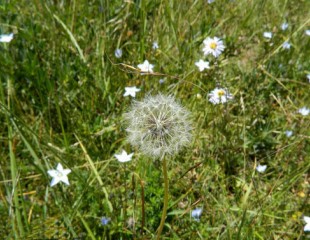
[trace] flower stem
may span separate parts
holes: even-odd
[[[167,213],[168,201],[168,183],[167,170],[166,159],[167,158],[163,157],[162,162],[163,171],[164,179],[164,203],[161,220],[160,224],[157,231],[157,238],[155,239],[159,240],[160,238],[161,233],[163,229]]]

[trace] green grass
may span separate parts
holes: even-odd
[[[0,2],[0,34],[14,32],[14,39],[9,43],[0,43],[0,120],[0,220],[0,236],[9,239],[65,239],[76,238],[99,239],[153,239],[160,222],[163,205],[163,177],[160,161],[150,159],[128,144],[122,114],[127,111],[133,99],[123,96],[125,86],[136,86],[141,89],[135,98],[139,100],[150,94],[172,94],[191,112],[194,130],[192,144],[175,157],[167,159],[169,186],[169,199],[167,216],[161,239],[305,239],[310,236],[303,231],[303,215],[309,216],[310,123],[309,116],[303,116],[296,111],[303,106],[310,108],[310,84],[306,76],[310,71],[310,37],[304,33],[310,27],[309,0],[280,1],[264,0],[242,0],[238,1],[218,0],[211,4],[206,1],[173,1],[163,0],[141,1],[52,1],[13,1]],[[202,42],[208,36],[222,38],[226,47],[223,54],[217,59],[211,56],[203,57]],[[73,171],[69,175],[70,187],[61,183],[51,188],[47,171],[60,163]],[[208,94],[217,86],[228,88],[235,98],[225,104],[213,105],[208,100]],[[146,59],[155,66],[155,74],[141,75],[136,67]],[[135,152],[133,160],[125,164],[117,161],[113,155],[122,151]],[[200,59],[209,60],[211,68],[200,73],[194,63]],[[189,214],[197,207],[203,207],[203,212],[198,223]],[[266,172],[260,174],[254,169],[258,163],[268,165]],[[116,48],[123,49],[123,56],[118,59],[113,55]],[[271,41],[263,37],[264,31],[274,32]],[[112,221],[102,227],[100,219],[104,216]],[[286,50],[281,47],[288,39],[292,49]],[[152,50],[152,41],[158,41],[159,50]],[[279,27],[286,21],[290,26],[284,31]],[[293,130],[293,136],[288,138],[285,134],[285,130]],[[165,83],[158,83],[163,78]]]

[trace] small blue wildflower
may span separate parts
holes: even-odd
[[[282,46],[284,49],[290,49],[291,45],[290,43],[286,41],[286,42],[283,43]]]
[[[157,49],[159,48],[158,42],[156,41],[154,41],[152,45],[152,49],[156,50]]]
[[[285,133],[287,137],[291,137],[293,135],[293,131],[287,130],[286,129]]]
[[[288,27],[289,26],[287,22],[283,22],[281,26],[281,28],[284,32]]]
[[[122,56],[122,49],[116,49],[115,52],[115,57],[117,58],[121,58]]]
[[[101,224],[104,226],[108,224],[110,220],[110,219],[106,217],[102,217],[101,220]]]
[[[192,210],[191,215],[194,219],[194,220],[198,221],[201,219],[199,219],[202,213],[203,208],[202,210],[202,208],[197,208],[193,210]]]

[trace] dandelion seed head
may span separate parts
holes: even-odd
[[[189,119],[189,112],[183,108],[180,104],[175,101],[174,97],[160,94],[159,95],[146,97],[143,101],[134,101],[129,111],[124,116],[125,120],[127,123],[128,142],[137,147],[146,155],[154,158],[158,158],[166,154],[173,155],[180,151],[185,146],[189,144],[191,139],[191,122]]]

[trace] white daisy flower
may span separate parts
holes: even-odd
[[[299,113],[304,116],[306,116],[310,113],[310,109],[309,109],[305,107],[298,109],[298,113]]]
[[[129,96],[129,95],[133,97],[135,97],[137,92],[141,91],[140,90],[138,87],[137,89],[135,85],[134,87],[125,87],[125,92],[123,96]]]
[[[157,49],[159,48],[158,42],[156,41],[154,41],[152,45],[152,49],[156,50]]]
[[[4,34],[0,35],[0,42],[8,43],[13,39],[14,35],[15,34],[12,33],[8,34]]]
[[[195,64],[199,69],[200,72],[204,71],[204,69],[208,69],[210,68],[209,63],[208,61],[204,61],[201,59],[197,62],[195,62]]]
[[[149,63],[149,62],[150,61],[146,60],[141,64],[137,65],[138,68],[143,72],[148,72],[153,73],[153,71],[154,65]]]
[[[208,37],[203,42],[204,46],[202,50],[203,50],[205,56],[206,55],[211,54],[215,57],[217,57],[224,51],[225,47],[222,40],[216,37],[212,38]]]
[[[310,231],[310,217],[306,216],[303,217],[303,218],[306,223],[306,225],[304,227],[304,231]]]
[[[283,22],[285,23],[282,23],[281,28],[284,32],[288,27],[289,26],[287,22]]]
[[[233,99],[233,97],[228,91],[228,90],[221,88],[215,88],[215,89],[211,91],[212,92],[208,94],[209,98],[209,101],[214,104],[225,103],[229,100],[232,99]]]
[[[197,221],[201,220],[200,219],[200,217],[202,213],[203,209],[201,208],[197,208],[193,210],[192,209],[191,216]]]
[[[290,49],[291,45],[290,43],[286,41],[286,43],[285,41],[282,45],[283,49]]]
[[[310,28],[309,30],[305,30],[305,34],[308,36],[310,36]]]
[[[262,173],[266,171],[267,167],[267,165],[261,165],[259,164],[256,168],[256,170],[260,173]]]
[[[310,74],[307,74],[307,78],[310,84]]]
[[[263,35],[265,38],[271,39],[273,35],[272,32],[264,32]]]
[[[66,183],[64,184],[69,185],[69,181],[67,175],[72,171],[69,169],[63,169],[63,165],[62,167],[61,163],[58,163],[56,170],[48,170],[48,174],[53,178],[50,185],[52,187],[58,183],[61,182]]]
[[[115,154],[114,156],[116,157],[119,162],[127,162],[132,160],[132,157],[134,153],[128,154],[126,154],[128,153],[124,150],[123,149],[121,154]]]
[[[121,58],[122,56],[122,49],[116,49],[115,52],[116,53],[114,53],[116,58]]]
[[[289,130],[286,130],[285,133],[287,137],[291,137],[293,135],[293,131]]]

